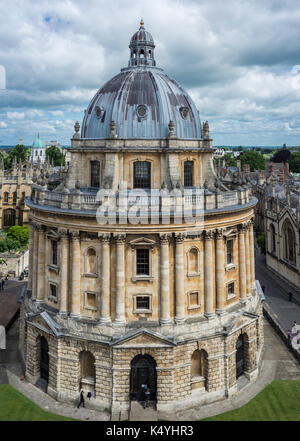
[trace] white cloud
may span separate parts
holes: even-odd
[[[6,91],[0,91],[0,118],[7,126],[7,139],[12,142],[19,137],[19,121],[29,141],[39,132],[46,138],[55,132],[62,142],[69,143],[75,120],[82,120],[84,110],[98,88],[127,64],[129,53],[128,45],[131,35],[137,30],[140,18],[144,18],[146,27],[152,34],[156,43],[155,56],[158,66],[163,67],[168,75],[178,80],[191,94],[199,108],[202,119],[208,118],[216,144],[264,143],[273,144],[298,142],[300,122],[300,86],[299,73],[300,45],[300,4],[292,0],[266,0],[262,3],[258,0],[200,0],[145,0],[141,3],[134,0],[86,0],[53,0],[49,2],[0,0],[0,63],[6,67]]]

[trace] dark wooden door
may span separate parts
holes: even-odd
[[[244,370],[244,353],[243,338],[244,337],[240,336],[237,341],[236,346],[236,378],[237,378],[243,374]]]
[[[41,339],[41,370],[40,375],[41,373],[41,378],[47,381],[48,383],[49,373],[49,350],[47,341],[43,336]]]
[[[156,369],[156,365],[155,360],[151,357],[146,355],[144,356],[141,355],[134,358],[131,364],[130,392],[130,396],[131,400],[136,401],[144,401],[145,399],[144,389],[143,389],[142,385],[147,385],[150,392],[150,397],[149,397],[151,401],[156,401],[157,380]]]

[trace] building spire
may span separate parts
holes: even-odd
[[[144,27],[144,22],[143,18],[141,18],[140,25],[142,27]]]
[[[156,66],[154,55],[154,49],[155,47],[153,38],[151,34],[144,27],[144,22],[143,18],[141,18],[139,30],[132,36],[129,47],[130,49],[130,59],[128,65],[129,67],[134,66]]]

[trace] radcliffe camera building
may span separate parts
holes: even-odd
[[[81,127],[76,123],[70,151],[71,159],[68,171],[53,187],[53,179],[44,175],[33,185],[31,197],[27,199],[31,224],[29,289],[22,302],[20,340],[26,367],[26,379],[34,384],[44,385],[46,391],[57,400],[75,402],[81,388],[93,394],[88,406],[126,415],[133,401],[141,399],[141,384],[148,384],[151,394],[151,400],[161,411],[193,403],[205,403],[227,397],[237,392],[240,378],[253,382],[257,376],[263,342],[261,298],[259,284],[255,281],[253,230],[255,199],[246,185],[237,185],[229,190],[218,180],[213,165],[213,150],[207,121],[202,126],[195,104],[181,86],[156,66],[154,40],[141,21],[140,29],[131,37],[129,64],[99,90],[86,109]],[[145,198],[132,195],[132,190],[155,194],[158,199],[157,222],[131,222],[117,213],[116,222],[99,224],[96,214],[101,206],[96,194],[100,188],[118,197],[129,192],[127,210]],[[175,221],[175,191],[184,193],[184,201],[191,214],[203,202],[203,216]],[[169,208],[170,218],[166,223],[164,214]],[[142,206],[139,211],[140,221],[145,213]],[[163,197],[173,191],[171,198]]]

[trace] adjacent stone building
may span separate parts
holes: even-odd
[[[152,404],[163,410],[194,403],[206,403],[235,394],[240,375],[253,382],[257,376],[263,341],[261,300],[259,283],[255,280],[253,234],[254,209],[256,201],[247,185],[232,185],[230,190],[218,179],[213,166],[213,150],[207,121],[201,126],[198,110],[189,96],[178,83],[156,66],[153,39],[142,23],[131,39],[129,65],[99,90],[85,112],[80,135],[80,125],[76,123],[70,151],[71,159],[67,173],[58,181],[45,175],[34,184],[31,195],[26,201],[30,211],[31,228],[29,289],[22,302],[20,343],[26,367],[26,379],[34,384],[44,384],[49,394],[59,401],[75,402],[81,388],[92,393],[88,406],[127,414],[132,400],[144,400],[142,384],[147,384]],[[182,203],[189,216],[178,218],[177,205]],[[106,211],[111,216],[110,221],[98,215]],[[110,197],[115,198],[117,205],[110,205]]]

